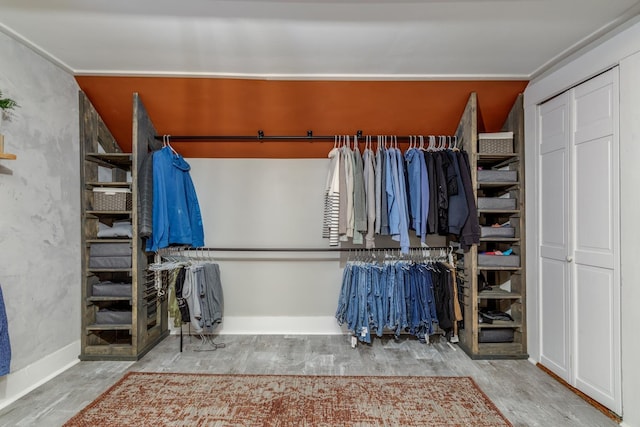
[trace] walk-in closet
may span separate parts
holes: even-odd
[[[54,1],[0,3],[0,425],[32,426],[131,425],[317,425],[640,426],[637,325],[640,321],[638,260],[640,156],[640,0],[548,0],[428,2],[280,0],[86,3]]]

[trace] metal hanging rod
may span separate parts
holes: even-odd
[[[238,141],[247,142],[280,141],[304,141],[308,142],[317,141],[325,141],[330,142],[335,141],[336,135],[342,136],[343,134],[330,135],[319,136],[313,135],[313,131],[308,130],[306,136],[300,135],[265,135],[263,130],[259,130],[256,135],[156,135],[155,140],[162,140],[167,139],[171,142],[229,142]],[[398,141],[408,141],[418,135],[412,135],[410,136],[396,136]],[[354,135],[361,139],[364,135],[362,130],[358,130]],[[442,136],[453,138],[453,136],[441,135]]]
[[[167,252],[192,251],[223,252],[223,251],[234,252],[338,252],[361,251],[399,251],[400,247],[364,248],[359,248],[355,247],[349,248],[257,248],[253,247],[249,248],[235,247],[200,247],[196,248],[188,247],[170,247],[159,250],[161,255]],[[442,246],[440,247],[410,247],[409,250],[446,250],[448,251],[454,249],[450,246]]]

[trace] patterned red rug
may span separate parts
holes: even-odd
[[[65,424],[66,427],[80,426],[254,426],[512,426],[470,377],[398,377],[235,375],[130,372]]]

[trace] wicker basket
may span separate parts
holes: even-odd
[[[94,210],[103,211],[126,211],[132,209],[132,201],[130,189],[120,188],[111,188],[97,187],[93,189],[94,199]]]
[[[478,152],[484,154],[514,154],[513,137],[513,132],[499,132],[497,133],[480,133],[478,140]]]

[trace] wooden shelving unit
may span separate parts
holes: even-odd
[[[137,186],[138,169],[153,140],[147,134],[156,135],[139,97],[134,95],[134,135],[131,154],[123,152],[86,96],[80,91],[80,123],[81,145],[80,149],[82,201],[82,334],[80,360],[137,360],[168,334],[167,315],[167,303],[159,298],[153,282],[147,272],[147,265],[152,259],[152,255],[145,253],[144,241],[138,237]],[[121,268],[93,268],[90,262],[91,247],[95,245],[126,243],[131,247],[131,267]],[[131,192],[132,209],[114,210],[96,209],[94,189],[98,188],[127,189]],[[98,238],[99,223],[107,224],[124,219],[132,221],[132,238]],[[114,296],[93,295],[93,284],[104,281],[131,284],[131,294]],[[102,309],[130,311],[131,322],[99,323],[97,313]],[[141,128],[144,134],[139,135]]]
[[[474,92],[470,97],[456,134],[469,155],[473,188],[476,201],[478,197],[507,197],[516,199],[516,206],[512,209],[478,209],[478,217],[481,226],[507,223],[516,230],[514,237],[481,237],[479,246],[475,246],[463,254],[462,261],[463,268],[459,273],[465,278],[464,295],[464,327],[459,331],[460,345],[468,355],[474,359],[496,359],[527,358],[526,328],[525,243],[524,202],[525,198],[524,173],[524,129],[523,96],[519,95],[501,130],[514,132],[514,152],[501,154],[478,152],[478,116],[477,97]],[[504,251],[510,249],[519,257],[519,264],[515,266],[501,266],[479,265],[479,252],[500,250]],[[516,171],[518,180],[508,182],[496,181],[478,182],[478,167],[485,169],[498,169]],[[513,342],[482,342],[481,334],[483,330],[494,330],[498,328],[505,329],[513,333]],[[480,322],[480,311],[484,309],[503,311],[511,315],[514,321],[495,321],[491,324]],[[478,292],[478,274],[484,275],[491,289]]]

